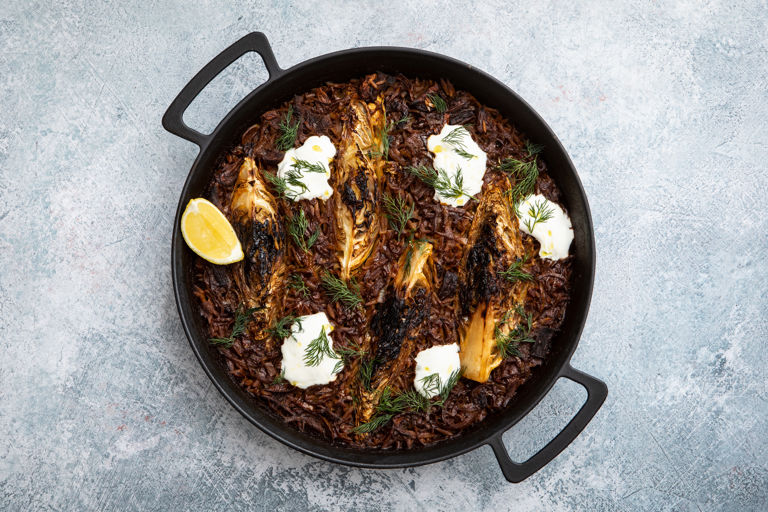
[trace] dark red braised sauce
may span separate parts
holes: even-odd
[[[495,173],[494,164],[506,157],[524,158],[525,137],[495,110],[481,105],[471,94],[453,89],[452,84],[379,73],[344,83],[330,83],[294,97],[290,102],[263,114],[242,136],[242,141],[221,158],[205,195],[227,215],[229,200],[243,157],[252,156],[260,167],[274,173],[284,153],[276,149],[280,121],[290,104],[301,121],[296,146],[312,135],[328,135],[338,148],[349,94],[354,94],[369,102],[383,94],[388,120],[393,122],[408,114],[411,120],[392,128],[386,188],[415,202],[416,210],[408,229],[434,243],[439,304],[420,326],[429,345],[458,343],[458,316],[455,307],[458,268],[477,201],[458,209],[442,205],[433,199],[434,190],[403,171],[407,166],[432,163],[425,144],[428,135],[439,133],[445,123],[470,125],[471,136],[488,155],[486,181]],[[363,437],[354,433],[354,405],[357,374],[348,367],[332,383],[303,390],[284,382],[274,383],[280,371],[280,342],[270,351],[245,339],[238,339],[231,348],[219,348],[222,360],[233,380],[249,392],[260,405],[296,429],[338,445],[389,450],[415,448],[455,437],[509,404],[517,390],[548,354],[552,337],[562,323],[569,298],[571,258],[554,262],[538,258],[538,242],[523,234],[529,253],[537,255],[529,269],[537,278],[528,291],[525,309],[533,314],[535,343],[520,345],[521,357],[509,357],[491,373],[489,381],[481,384],[461,378],[443,408],[435,407],[428,413],[401,413],[381,429]],[[368,325],[365,314],[330,302],[319,283],[319,269],[338,268],[330,226],[332,212],[319,200],[295,202],[277,199],[283,216],[302,207],[313,226],[321,226],[323,231],[309,256],[287,241],[289,272],[302,274],[310,293],[309,299],[289,288],[283,314],[307,315],[324,310],[336,328],[332,335],[335,344],[360,341]],[[239,299],[232,290],[230,271],[195,257],[192,273],[196,299],[209,337],[228,336]],[[368,316],[373,309],[381,291],[393,277],[405,244],[391,228],[380,233],[375,251],[357,273]],[[546,172],[546,163],[539,159],[540,177],[535,189],[549,199],[559,202],[560,192]],[[447,101],[447,112],[438,113],[425,102],[428,93],[439,93]],[[413,367],[408,375],[401,376],[400,388],[405,390],[413,379]]]

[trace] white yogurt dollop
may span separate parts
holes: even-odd
[[[287,180],[292,177],[303,183],[304,187],[288,182],[287,196],[295,201],[319,198],[325,201],[332,195],[333,191],[328,182],[331,174],[329,164],[336,154],[336,148],[327,136],[310,136],[300,148],[289,149],[282,160],[278,165],[277,176]],[[314,166],[314,170],[310,170],[305,166],[300,164],[304,162]]]
[[[414,386],[417,391],[425,397],[430,398],[437,396],[449,381],[453,373],[460,370],[459,346],[455,343],[447,345],[436,346],[420,351],[416,357],[416,368],[414,382]],[[439,379],[436,385],[424,379],[434,374],[438,374]]]
[[[334,329],[324,312],[300,317],[292,324],[292,335],[285,339],[281,348],[283,358],[281,367],[284,378],[293,385],[303,389],[314,385],[325,384],[336,380],[337,371],[337,364],[341,360],[337,357],[331,357],[326,353],[322,354],[318,364],[314,366],[306,365],[305,358],[310,344],[320,342],[316,341],[323,331],[327,338],[327,342],[330,353],[336,354],[333,349],[333,342],[329,333]]]
[[[574,237],[572,226],[569,217],[559,205],[546,199],[543,195],[536,194],[527,197],[516,206],[521,231],[533,236],[540,244],[540,257],[553,260],[559,260],[567,257],[569,253],[569,248]],[[540,220],[548,217],[548,220]]]
[[[461,187],[465,193],[459,197],[445,197],[436,190],[434,198],[443,204],[458,207],[465,205],[469,198],[481,192],[486,166],[487,156],[472,138],[468,130],[461,125],[450,125],[446,124],[439,134],[430,136],[427,142],[428,150],[434,154],[433,165],[436,172],[444,171],[446,177],[452,185],[456,185],[458,174],[463,182]]]

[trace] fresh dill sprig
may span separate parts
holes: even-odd
[[[235,317],[231,333],[227,338],[210,338],[209,342],[214,345],[220,345],[229,348],[231,347],[237,337],[241,335],[245,330],[247,322],[250,320],[253,313],[264,308],[260,307],[256,307],[245,309],[243,304],[241,304],[236,308]]]
[[[423,182],[431,186],[443,197],[457,199],[463,196],[471,199],[471,196],[465,192],[463,185],[463,177],[461,168],[457,168],[456,174],[453,178],[449,177],[445,170],[441,169],[436,170],[431,167],[421,165],[417,167],[411,166],[405,170],[415,176]]]
[[[530,337],[530,333],[532,326],[532,314],[526,313],[522,306],[518,304],[513,310],[508,310],[494,328],[494,335],[499,354],[502,358],[521,355],[518,349],[520,343],[533,343],[536,341]],[[521,319],[517,326],[508,333],[504,334],[501,329],[503,325],[507,324],[513,314],[517,314]]]
[[[454,149],[454,152],[460,156],[468,160],[470,160],[474,158],[477,158],[477,155],[472,154],[467,151],[463,149]]]
[[[360,434],[369,433],[373,432],[385,425],[393,418],[394,414],[385,414],[374,416],[372,419],[353,428],[353,432]]]
[[[441,114],[446,112],[447,108],[447,104],[445,100],[440,96],[436,93],[427,93],[427,98],[433,106],[436,111]]]
[[[507,270],[498,271],[498,274],[513,283],[520,281],[524,281],[529,282],[534,280],[533,275],[524,271],[523,267],[528,261],[528,255],[525,255],[522,259],[518,258],[511,264]]]
[[[293,105],[289,105],[288,110],[280,122],[279,127],[281,133],[276,142],[277,148],[282,151],[286,151],[294,147],[299,127],[301,121],[299,118],[294,125],[292,122],[293,110]]]
[[[380,132],[381,144],[381,151],[373,153],[379,153],[374,155],[376,157],[383,157],[386,161],[388,158],[390,146],[390,137],[389,132],[393,126],[389,123],[381,128]]]
[[[275,377],[271,384],[272,385],[280,384],[286,380],[285,375],[285,369],[282,369],[279,374]]]
[[[440,398],[437,404],[442,407],[447,400],[452,390],[458,382],[462,375],[462,370],[458,369],[451,373],[448,380],[445,384],[441,386],[439,394]]]
[[[368,149],[368,158],[375,158],[382,157],[386,160],[388,156],[391,142],[390,133],[395,127],[410,120],[410,115],[407,113],[398,120],[394,122],[390,121],[388,122],[380,129],[379,134],[381,141],[381,150]]]
[[[286,180],[278,176],[267,171],[263,171],[263,175],[273,186],[277,195],[287,197],[287,195],[290,190]]]
[[[294,161],[291,165],[292,169],[299,173],[301,178],[303,176],[302,172],[317,173],[326,173],[326,169],[324,165],[319,162],[310,162],[306,160],[300,159],[294,159]]]
[[[350,343],[349,346],[345,347],[334,348],[334,350],[339,357],[333,371],[334,374],[341,372],[346,362],[355,357],[365,357],[366,351],[356,344]]]
[[[354,432],[359,433],[370,433],[385,425],[397,414],[405,412],[429,412],[433,406],[443,407],[451,392],[461,376],[461,370],[455,370],[450,376],[446,383],[442,383],[438,373],[431,374],[421,379],[424,390],[427,394],[436,395],[432,398],[428,398],[413,388],[395,395],[389,387],[384,388],[379,397],[374,416],[367,422],[355,427]]]
[[[505,159],[498,164],[498,169],[511,175],[516,180],[515,184],[508,192],[513,203],[517,203],[523,198],[532,194],[535,189],[535,185],[539,175],[538,163],[534,152],[532,160],[528,161],[519,160],[511,157]]]
[[[288,232],[291,236],[296,244],[303,252],[308,253],[311,248],[317,240],[320,233],[318,228],[307,237],[305,232],[309,229],[309,224],[303,210],[300,209],[298,214],[290,216],[288,220]]]
[[[341,301],[349,308],[359,307],[362,303],[362,299],[359,286],[354,278],[351,278],[348,283],[326,271],[325,270],[321,276],[321,282],[332,302]]]
[[[304,281],[303,277],[299,274],[291,274],[288,279],[287,283],[288,287],[296,290],[297,292],[302,294],[304,298],[309,298],[310,294],[309,290]]]
[[[544,149],[544,145],[532,143],[528,140],[525,145],[525,149],[528,157],[533,157],[538,154]]]
[[[290,199],[294,199],[300,194],[309,190],[305,183],[301,181],[304,176],[303,171],[314,173],[325,173],[327,169],[319,162],[311,162],[299,159],[295,160],[283,177],[271,173],[267,171],[263,172],[264,177],[272,184],[276,191],[277,195]],[[298,189],[298,192],[290,188]]]
[[[384,212],[389,221],[390,225],[398,234],[398,240],[405,229],[407,223],[413,216],[415,205],[399,195],[395,196],[385,193],[383,198],[384,204]]]
[[[528,217],[523,223],[531,234],[534,228],[537,223],[543,223],[551,219],[554,214],[554,208],[544,199],[530,204],[527,213]],[[516,205],[516,212],[519,207]]]
[[[455,149],[461,149],[465,150],[466,146],[463,140],[465,136],[469,136],[468,125],[462,125],[453,129],[453,130],[443,137],[442,142],[451,146]]]
[[[294,322],[301,328],[301,321],[296,317],[292,315],[287,315],[277,320],[273,325],[266,329],[274,338],[281,339],[286,338],[292,335],[291,327]]]
[[[365,358],[364,356],[361,360],[359,371],[359,378],[363,386],[367,391],[371,391],[371,382],[373,374],[373,371],[376,365],[376,359],[371,357]]]
[[[319,365],[323,358],[326,356],[333,359],[340,359],[330,346],[330,341],[328,337],[324,326],[323,326],[320,333],[317,338],[313,339],[306,347],[303,360],[305,365],[314,367]]]

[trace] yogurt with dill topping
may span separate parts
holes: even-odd
[[[449,381],[453,373],[460,370],[459,346],[455,343],[452,344],[436,346],[420,351],[416,357],[416,368],[414,382],[415,389],[421,394],[427,398],[431,398],[438,395]],[[431,383],[426,379],[436,373],[439,380]]]
[[[433,167],[439,174],[443,170],[445,177],[452,186],[460,185],[463,195],[451,194],[447,196],[436,190],[434,198],[441,203],[456,207],[463,207],[471,197],[481,192],[483,183],[483,178],[486,171],[487,156],[472,138],[468,130],[461,125],[455,125],[445,124],[439,134],[430,136],[427,141],[428,150],[434,154],[433,161]]]
[[[569,251],[574,235],[570,219],[561,207],[556,203],[550,201],[540,194],[535,194],[527,197],[516,206],[521,231],[533,236],[540,244],[539,254],[541,258],[556,260],[568,257]]]
[[[330,357],[327,353],[321,354],[318,365],[313,366],[306,364],[307,351],[311,344],[324,332],[326,336],[329,350],[334,354],[333,343],[330,333],[334,328],[324,312],[314,314],[298,317],[294,322],[291,328],[291,335],[285,339],[281,348],[282,355],[281,372],[285,379],[294,386],[304,389],[314,385],[327,384],[336,380],[338,370],[343,369],[343,365],[339,365],[339,358]]]
[[[283,160],[278,164],[277,177],[286,180],[287,191],[286,195],[295,201],[319,198],[325,201],[332,195],[333,190],[328,181],[331,175],[329,164],[336,155],[336,148],[327,136],[311,136],[298,148],[293,148],[286,151]],[[310,170],[299,162],[306,162],[314,168]]]

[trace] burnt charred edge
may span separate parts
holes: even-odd
[[[369,192],[368,187],[368,177],[362,169],[358,169],[354,179],[356,185],[359,191],[361,200],[368,197]]]
[[[280,256],[281,252],[283,234],[279,225],[274,225],[273,221],[267,220],[261,223],[257,222],[251,222],[246,226],[242,226],[237,232],[241,240],[245,240],[245,269],[246,275],[257,276],[260,285],[265,285],[271,277],[275,264]]]
[[[388,362],[396,358],[399,354],[405,339],[412,330],[418,327],[427,315],[429,299],[425,289],[418,289],[415,296],[407,301],[399,297],[394,289],[390,288],[384,302],[378,305],[375,313],[371,321],[371,329],[374,336],[375,344],[374,371]]]
[[[476,239],[474,245],[469,249],[464,270],[464,278],[459,291],[459,296],[463,314],[468,315],[480,302],[488,300],[499,292],[499,287],[496,274],[492,266],[493,260],[499,256],[499,251],[496,245],[496,236],[493,226],[495,218],[490,216],[481,226],[479,235]]]
[[[357,197],[355,192],[350,183],[346,182],[343,185],[341,192],[341,198],[343,203],[353,212],[357,212],[363,205],[363,200]]]

